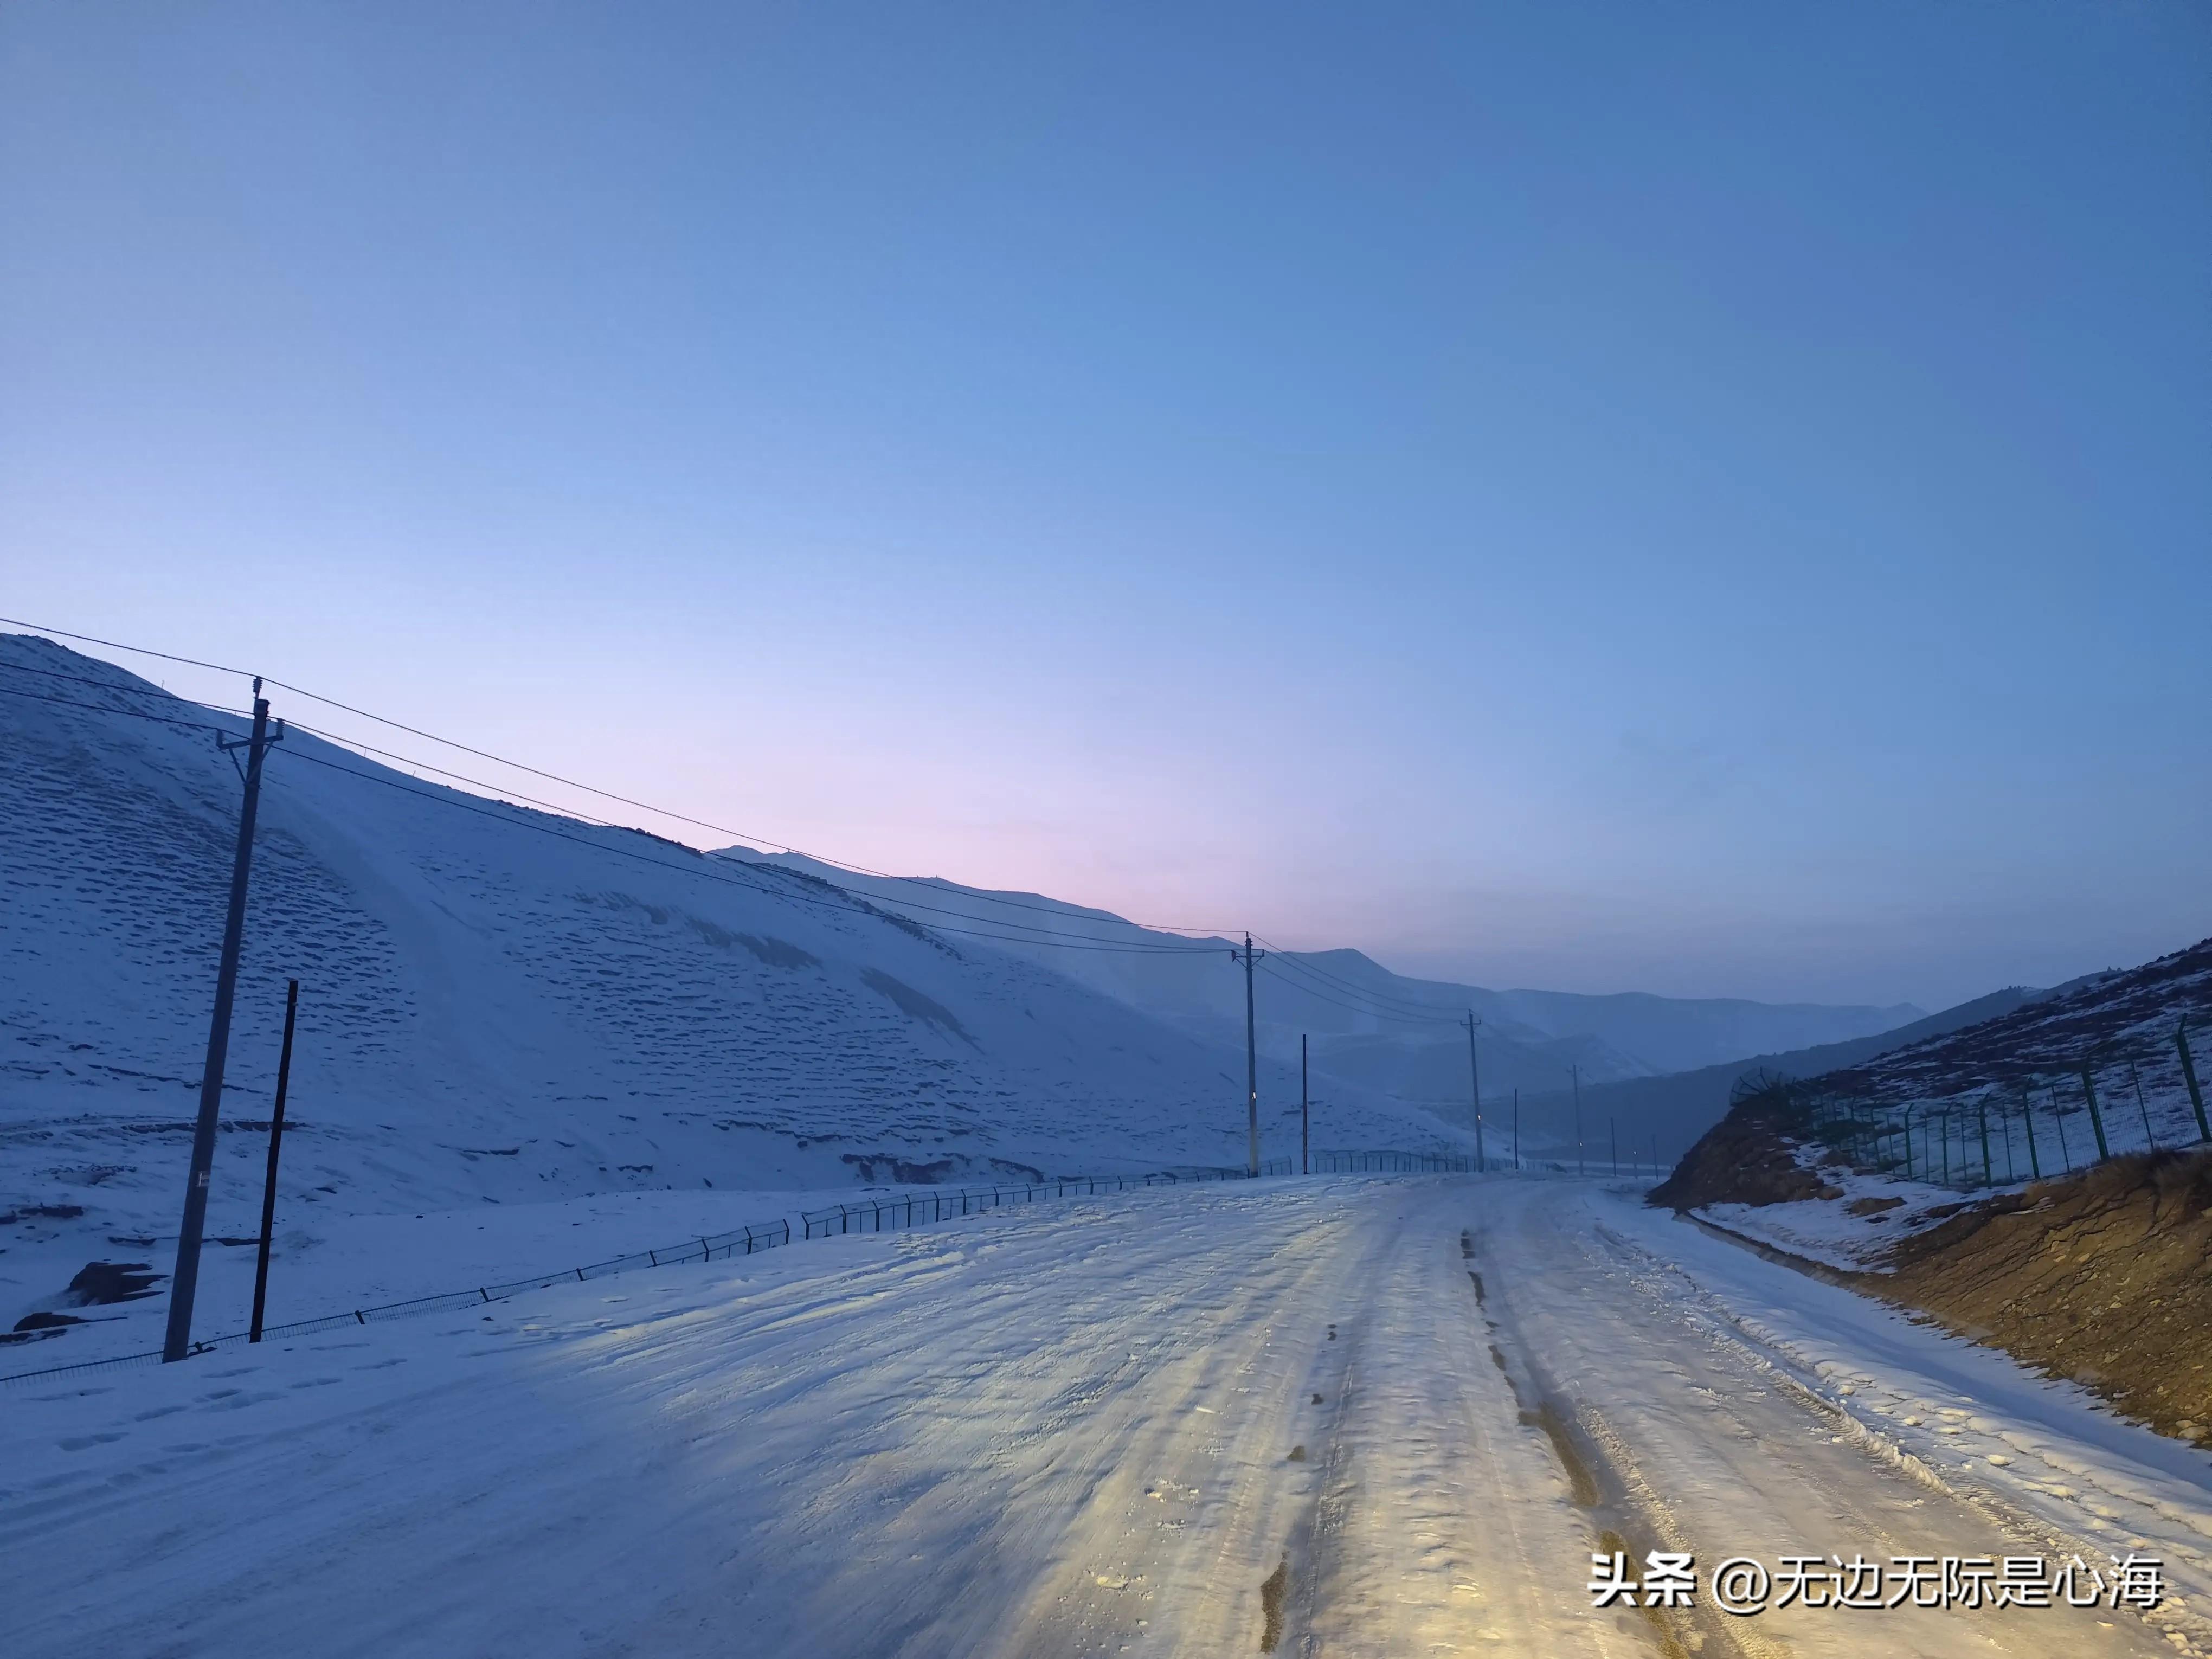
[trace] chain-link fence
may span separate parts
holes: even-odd
[[[801,1239],[903,1229],[1047,1199],[1249,1178],[1244,1167],[1187,1167],[1126,1176],[1091,1176],[927,1191],[849,1201],[800,1214]],[[790,1221],[779,1220],[588,1264],[518,1279],[264,1328],[264,1341],[501,1302],[521,1292],[635,1270],[748,1255],[793,1242]],[[1473,1158],[1382,1150],[1316,1152],[1311,1156],[1312,1173],[1470,1173]],[[1,1384],[159,1364],[159,1350],[1,1376]],[[240,1332],[193,1343],[192,1356],[248,1343],[248,1333]],[[1275,1177],[1297,1173],[1297,1160],[1285,1158],[1263,1161],[1258,1174]]]
[[[1418,1153],[1384,1149],[1314,1151],[1310,1155],[1311,1171],[1316,1174],[1343,1173],[1472,1173],[1477,1170],[1477,1162],[1473,1157]]]
[[[2118,1156],[2204,1146],[2212,1137],[2197,1057],[2186,1024],[2179,1022],[2164,1042],[2112,1041],[2085,1050],[2070,1064],[2045,1054],[2017,1063],[1986,1065],[1980,1078],[1931,1097],[1888,1097],[1862,1091],[1862,1079],[1849,1072],[1802,1082],[1750,1077],[1739,1085],[1739,1096],[1766,1092],[1791,1109],[1805,1132],[1854,1167],[1967,1192],[2065,1174]]]
[[[853,1233],[897,1230],[949,1219],[1006,1206],[1032,1203],[1042,1199],[1114,1192],[1138,1188],[1248,1178],[1249,1172],[1244,1168],[1195,1167],[1124,1176],[1079,1177],[1030,1183],[1009,1183],[864,1199],[801,1213],[803,1237],[809,1239]],[[1258,1172],[1261,1176],[1295,1174],[1293,1159],[1264,1160]]]
[[[790,1243],[790,1223],[781,1220],[689,1240],[680,1243],[517,1279],[339,1312],[280,1325],[264,1325],[263,1340],[307,1335],[335,1328],[420,1316],[501,1301],[520,1293],[566,1282],[581,1282],[638,1268],[745,1255]],[[161,1363],[160,1350],[0,1376],[0,1383]],[[191,1356],[246,1345],[251,1340],[247,1331],[195,1341],[188,1352]]]
[[[1126,1176],[1091,1176],[917,1193],[853,1201],[802,1213],[800,1238],[907,1228],[1042,1199],[1248,1178],[1244,1168],[1188,1167]],[[633,1270],[749,1255],[793,1242],[790,1221],[781,1219],[590,1264],[404,1301],[344,1310],[312,1319],[264,1328],[264,1340],[302,1336],[340,1328],[430,1314],[497,1302],[525,1291]],[[1396,1172],[1443,1167],[1471,1168],[1471,1160],[1438,1160],[1410,1152],[1316,1153],[1316,1173],[1365,1170]],[[159,1364],[159,1350],[0,1376],[0,1383]],[[249,1334],[240,1332],[195,1342],[190,1352],[195,1355],[246,1345]],[[1261,1164],[1262,1176],[1296,1174],[1296,1160],[1278,1158]]]

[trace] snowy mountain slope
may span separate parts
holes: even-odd
[[[739,868],[650,836],[488,802],[410,780],[295,731],[268,762],[225,1112],[212,1195],[211,1234],[252,1231],[287,976],[303,984],[285,1165],[285,1210],[400,1211],[665,1186],[818,1188],[866,1178],[953,1178],[980,1170],[1243,1163],[1245,1142],[1242,1045],[1206,1042],[988,943],[936,936],[797,872]],[[20,695],[0,696],[0,1279],[40,1240],[76,1262],[173,1232],[212,993],[240,784],[210,732],[131,717],[149,711],[244,730],[181,705],[122,671],[33,638],[0,638],[0,685]],[[1336,1102],[1333,1144],[1432,1144],[1449,1135],[1433,1118],[1376,1099]],[[1271,1066],[1260,1080],[1268,1151],[1295,1147],[1297,1075]]]
[[[2059,1151],[2063,1166],[2087,1158],[2099,1127],[2113,1153],[2196,1146],[2202,1133],[2175,1036],[2185,1026],[2202,1094],[2212,1081],[2212,939],[2135,967],[2085,976],[1990,1018],[1808,1079],[1808,1092],[1873,1113],[1947,1114],[1960,1121],[1987,1115],[2007,1164],[2025,1161],[2023,1109],[2052,1116],[2043,1132],[2073,1135],[2072,1151]],[[2083,1071],[2101,1099],[2101,1126],[2092,1127]]]
[[[1883,1008],[1764,1004],[1729,999],[1682,1000],[1635,994],[1598,996],[1528,990],[1499,991],[1395,975],[1354,949],[1280,953],[1256,986],[1263,1048],[1280,1059],[1295,1060],[1301,1035],[1312,1037],[1314,1062],[1343,1080],[1425,1102],[1463,1103],[1468,1091],[1464,1036],[1450,1027],[1471,1008],[1485,1021],[1480,1037],[1485,1093],[1565,1088],[1572,1064],[1585,1080],[1644,1077],[1737,1059],[1754,1053],[1874,1035],[1922,1017],[1911,1004]],[[982,891],[940,880],[858,876],[795,855],[763,856],[732,848],[730,856],[797,869],[838,881],[884,907],[926,921],[950,914],[1002,927],[1067,927],[1103,942],[1195,945],[1191,955],[1097,953],[1054,965],[1096,988],[1200,1033],[1242,1032],[1243,987],[1222,938],[1182,939],[1100,910],[1025,892]]]

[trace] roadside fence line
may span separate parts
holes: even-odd
[[[1126,1176],[1077,1177],[1033,1183],[1006,1183],[852,1201],[801,1213],[803,1239],[894,1230],[929,1224],[1012,1204],[1033,1203],[1042,1197],[1065,1197],[1143,1188],[1250,1178],[1246,1169],[1226,1167],[1194,1167]],[[1263,1177],[1296,1173],[1291,1158],[1264,1160],[1258,1173]]]
[[[2212,1144],[2212,1128],[2186,1022],[2157,1044],[2101,1042],[2070,1063],[2043,1054],[2036,1066],[1992,1063],[1982,1080],[1935,1099],[1871,1099],[1850,1092],[1848,1067],[1835,1082],[1757,1074],[1739,1080],[1734,1100],[1765,1094],[1792,1108],[1818,1138],[1858,1168],[1967,1192],[2075,1172],[2118,1158]],[[2154,1096],[2166,1107],[2188,1105],[2180,1132],[2159,1138],[2148,1103]]]
[[[1185,1167],[1138,1175],[1070,1178],[1028,1183],[1005,1183],[859,1200],[801,1213],[800,1239],[902,1229],[1049,1198],[1250,1178],[1243,1167]],[[526,1291],[640,1269],[748,1255],[794,1242],[788,1219],[761,1224],[574,1267],[264,1328],[264,1341],[493,1304]],[[1315,1152],[1314,1173],[1466,1172],[1474,1168],[1472,1158],[1387,1151]],[[152,1351],[0,1376],[0,1384],[157,1364],[161,1352]],[[245,1346],[250,1339],[243,1331],[194,1342],[190,1356]],[[1296,1174],[1296,1159],[1267,1159],[1259,1170],[1263,1177]]]

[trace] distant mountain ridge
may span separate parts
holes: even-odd
[[[1291,1063],[1308,1038],[1314,1067],[1328,1080],[1472,1114],[1464,1016],[1470,1008],[1481,1021],[1478,1046],[1485,1098],[1517,1088],[1542,1091],[1566,1086],[1572,1066],[1588,1081],[1653,1076],[1756,1054],[1877,1035],[1926,1016],[1909,1003],[1887,1007],[1775,1005],[1730,999],[1672,999],[1639,992],[1597,995],[1534,990],[1498,990],[1397,975],[1356,949],[1277,952],[1261,966],[1256,1000],[1261,1050]],[[1244,984],[1224,938],[1191,939],[1146,928],[1110,912],[1029,892],[973,889],[939,878],[861,875],[793,854],[767,855],[733,847],[720,856],[809,872],[923,923],[953,920],[1011,930],[1064,930],[1102,944],[1146,947],[1143,951],[1069,952],[1042,943],[1006,945],[1143,1011],[1217,1040],[1242,1040]]]
[[[1884,1033],[1792,1050],[1766,1053],[1667,1076],[1604,1082],[1583,1089],[1582,1100],[1586,1146],[1591,1125],[1601,1131],[1607,1123],[1628,1127],[1639,1146],[1656,1136],[1667,1162],[1724,1117],[1729,1108],[1731,1090],[1739,1078],[1761,1071],[1800,1079],[1825,1073],[1973,1026],[2054,994],[2016,987],[1994,992]],[[1540,1139],[1549,1150],[1572,1144],[1573,1103],[1571,1094],[1552,1090],[1523,1100],[1524,1122],[1533,1145]]]

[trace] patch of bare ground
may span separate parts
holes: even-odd
[[[1288,1586],[1288,1564],[1286,1557],[1261,1586],[1264,1626],[1261,1641],[1261,1650],[1265,1653],[1273,1653],[1279,1644],[1284,1631],[1284,1597]]]
[[[2051,1376],[2074,1379],[2160,1431],[2212,1447],[2212,1151],[2135,1154],[1974,1205],[1928,1231],[1899,1240],[1888,1255],[1893,1271],[1883,1287],[1891,1298],[1925,1310],[1957,1333],[1996,1346]]]
[[[1807,1200],[1839,1198],[1843,1193],[1799,1161],[1798,1148],[1807,1114],[1792,1103],[1788,1087],[1771,1083],[1741,1091],[1729,1113],[1692,1147],[1666,1180],[1647,1195],[1650,1205],[1685,1211],[1727,1201],[1757,1206]]]

